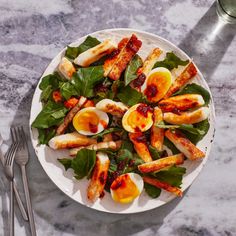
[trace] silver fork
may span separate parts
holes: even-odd
[[[27,142],[23,127],[21,126],[22,127],[18,127],[18,133],[19,135],[14,136],[13,132],[12,135],[13,142],[14,141],[19,141],[19,146],[15,159],[16,163],[20,166],[22,177],[23,184],[26,201],[30,226],[31,234],[32,236],[36,236],[36,232],[34,218],[33,213],[30,196],[29,191],[28,183],[26,171],[26,164],[28,163],[29,157]],[[20,136],[20,140],[19,138]]]
[[[14,198],[13,184],[14,176],[13,168],[14,158],[16,153],[17,147],[18,149],[19,143],[17,142],[13,142],[10,147],[6,154],[5,159],[5,164],[4,169],[6,176],[8,179],[10,183],[10,236],[13,236],[14,234],[14,206],[13,202]]]

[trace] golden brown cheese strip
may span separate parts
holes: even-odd
[[[58,127],[56,132],[57,134],[58,135],[63,134],[70,123],[73,119],[76,114],[81,108],[83,106],[87,99],[86,98],[81,96],[78,102],[69,112],[64,119],[63,123]]]
[[[197,70],[193,63],[191,63],[193,62],[189,63],[185,69],[176,79],[164,97],[164,99],[168,98],[169,97],[176,92],[188,82],[197,74]]]
[[[180,188],[174,187],[165,182],[160,181],[155,178],[150,177],[146,176],[143,177],[144,182],[154,186],[158,188],[160,188],[172,193],[180,197],[181,197],[183,193],[182,192]]]
[[[54,149],[60,149],[73,148],[83,146],[83,147],[89,145],[94,144],[97,142],[96,139],[89,138],[76,132],[72,132],[74,133],[68,133],[66,134],[53,137],[49,142],[49,146]]]
[[[152,127],[151,128],[151,145],[157,149],[158,151],[162,151],[163,149],[164,133],[164,129],[156,127],[155,124],[159,124],[162,120],[163,122],[163,115],[161,109],[160,109],[157,107],[155,107],[154,110],[154,123]]]
[[[106,153],[98,152],[96,156],[96,161],[95,165],[89,185],[87,191],[87,196],[89,200],[93,202],[97,200],[103,193],[107,178],[108,174],[109,164],[110,166],[110,161]]]
[[[145,162],[151,162],[152,160],[152,158],[148,148],[145,136],[140,132],[141,133],[137,132],[139,133],[129,133],[129,137],[133,144],[134,144],[134,148],[138,154],[144,161]]]
[[[117,150],[119,149],[121,145],[121,141],[107,141],[105,142],[95,143],[85,147],[87,148],[85,149],[95,150],[95,151],[103,149],[108,149]],[[82,147],[70,149],[70,156],[75,156],[79,150],[83,149],[84,147],[83,145]]]
[[[102,57],[110,53],[115,49],[115,45],[111,42],[112,41],[108,39],[94,47],[91,48],[78,55],[78,57],[74,59],[74,63],[80,66],[85,67],[89,66],[89,65],[98,60]]]
[[[59,72],[67,79],[70,80],[74,72],[76,71],[72,63],[65,57],[63,57],[60,62],[59,66],[58,67]]]
[[[119,57],[120,56],[120,52],[124,49],[126,45],[129,40],[128,38],[124,38],[119,42],[118,47],[118,48],[113,50],[108,56],[108,57],[105,61],[103,66],[104,72],[104,77],[108,76],[108,75],[115,63]]]
[[[115,80],[119,79],[121,74],[125,69],[127,65],[132,58],[138,51],[142,44],[142,42],[133,34],[126,45],[125,46],[125,47],[121,52],[119,56],[111,70],[108,76],[110,79]]]
[[[168,130],[165,132],[165,136],[175,145],[178,150],[184,154],[187,158],[191,160],[195,160],[200,159],[205,157],[205,154],[192,143],[180,132],[175,130],[175,131]]]
[[[178,114],[170,112],[164,113],[163,118],[167,123],[179,125],[182,124],[193,124],[198,123],[208,118],[210,112],[208,107],[202,107],[198,109],[197,110],[184,112],[179,112]]]
[[[189,109],[199,107],[205,104],[204,100],[202,96],[198,94],[183,94],[185,95],[180,95],[172,97],[162,100],[158,103],[159,109],[160,107],[163,112],[174,112],[185,111]]]
[[[139,165],[138,168],[142,173],[146,173],[158,171],[164,168],[169,167],[173,165],[178,165],[183,163],[184,161],[184,155],[181,153],[176,155],[170,156],[163,158],[150,162]]]

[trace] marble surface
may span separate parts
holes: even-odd
[[[66,45],[75,39],[88,33],[106,28],[127,27],[143,30],[157,34],[176,44],[192,57],[203,73],[212,91],[216,109],[216,136],[209,160],[206,166],[182,199],[177,199],[166,205],[157,209],[139,214],[125,215],[114,215],[98,212],[80,205],[63,194],[49,179],[42,169],[30,145],[31,159],[27,168],[30,181],[30,187],[38,235],[55,235],[59,236],[76,235],[105,235],[165,235],[184,235],[191,236],[202,235],[206,236],[219,235],[229,236],[236,235],[236,187],[235,180],[236,148],[235,144],[236,120],[236,86],[235,73],[236,63],[235,59],[236,43],[235,39],[236,25],[226,25],[217,18],[214,0],[165,0],[157,1],[143,0],[135,1],[115,0],[111,1],[53,0],[0,0],[0,131],[5,141],[2,149],[3,153],[9,144],[9,128],[11,124],[23,124],[28,129],[29,110],[33,93],[40,76],[52,58]],[[0,235],[8,235],[8,224],[7,215],[9,198],[8,193],[8,184],[0,168]],[[16,235],[30,235],[29,224],[23,221],[17,207],[15,221]],[[22,195],[22,187],[19,177],[19,171],[16,167],[16,174]]]

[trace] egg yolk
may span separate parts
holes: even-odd
[[[96,133],[98,129],[99,121],[100,121],[98,116],[95,112],[91,111],[87,111],[83,113],[76,117],[76,121],[73,121],[73,123],[76,129],[78,130],[89,131],[93,133]]]
[[[113,192],[113,196],[112,196],[115,202],[116,201],[122,203],[129,203],[133,201],[138,195],[139,197],[140,192],[136,185],[132,180],[128,174],[126,174],[121,176],[120,176],[114,180],[111,186],[112,192]]]
[[[158,72],[151,74],[148,78],[146,88],[144,91],[145,96],[146,95],[148,100],[152,102],[156,102],[163,98],[164,96],[168,90],[171,84],[171,76],[168,74],[170,73],[162,72]]]

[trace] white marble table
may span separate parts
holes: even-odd
[[[0,132],[6,141],[2,149],[6,150],[9,140],[9,128],[11,124],[22,124],[27,128],[32,94],[41,74],[49,62],[64,46],[78,37],[94,31],[106,28],[125,27],[130,27],[143,30],[157,34],[169,40],[179,46],[192,56],[204,75],[213,93],[216,109],[217,120],[216,125],[216,136],[208,163],[194,183],[181,200],[177,199],[161,208],[139,214],[127,215],[114,215],[97,212],[80,205],[63,194],[49,179],[41,167],[31,147],[31,158],[28,169],[32,199],[38,235],[54,235],[58,236],[77,235],[85,236],[102,235],[143,235],[183,235],[191,236],[202,235],[206,236],[219,235],[229,236],[236,235],[236,170],[236,148],[235,144],[236,130],[236,81],[235,77],[236,59],[236,42],[234,38],[236,31],[236,25],[224,25],[217,19],[214,1],[188,0],[135,1],[105,0],[90,1],[74,0],[10,0],[0,0]],[[6,190],[8,185],[2,173],[2,167],[0,167],[0,235],[7,235],[7,209],[9,196]],[[22,220],[18,209],[16,207],[16,236],[30,235],[28,224]],[[16,167],[16,177],[20,175]]]

